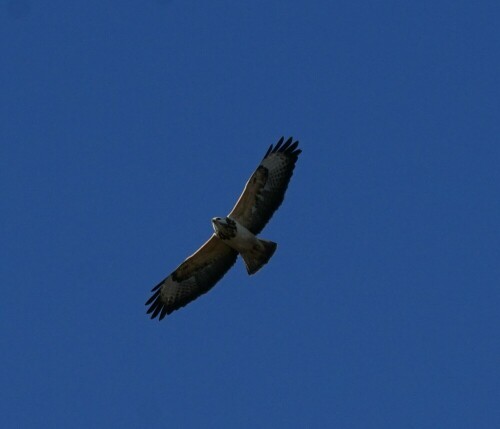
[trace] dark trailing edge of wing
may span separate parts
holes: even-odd
[[[195,299],[202,294],[206,293],[210,288],[204,291],[193,297],[188,297],[186,296],[171,303],[168,303],[162,300],[160,288],[167,279],[168,277],[153,288],[154,293],[145,304],[150,306],[146,313],[151,315],[151,319],[156,318],[159,314],[159,319],[157,320],[162,320],[165,316],[170,314],[174,311],[186,305]]]
[[[275,146],[271,145],[264,156],[263,160],[272,153],[278,153],[278,152],[290,154],[295,158],[303,151],[300,149],[296,149],[299,143],[298,140],[293,143],[293,137],[290,137],[283,145],[284,139],[283,135],[278,141]]]
[[[164,279],[151,290],[153,294],[144,305],[151,305],[146,313],[151,315],[151,319],[156,318],[159,314],[159,320],[191,302],[200,296],[208,292],[227,272],[234,264],[237,258],[237,253],[231,249],[230,252],[217,261],[212,265],[200,269],[193,274],[199,276],[205,276],[205,278],[200,278],[195,285],[188,285],[184,283],[182,279],[177,278],[177,269]],[[172,279],[178,288],[173,299],[166,299],[161,295],[162,287],[171,276]],[[171,283],[166,287],[172,287]]]
[[[144,305],[148,305],[152,304],[150,308],[148,309],[147,314],[149,314],[154,311],[153,315],[150,317],[152,318],[156,317],[164,305],[161,301],[160,292],[160,288],[166,279],[164,279],[154,287],[151,291],[155,292],[148,300]],[[160,316],[160,320],[165,316],[167,311],[165,306]]]
[[[272,217],[275,212],[283,202],[285,194],[299,155],[303,150],[298,149],[299,141],[293,142],[293,137],[288,138],[285,142],[285,137],[281,137],[275,145],[270,146],[261,162],[262,166],[265,162],[265,160],[275,154],[281,154],[288,160],[282,171],[281,185],[277,188],[265,191],[261,190],[258,192],[265,192],[266,195],[262,194],[254,203],[257,208],[256,212],[251,214],[252,219],[246,227],[254,234],[259,234]]]
[[[168,303],[162,300],[161,293],[161,287],[168,278],[167,277],[151,290],[155,292],[144,305],[150,305],[150,306],[146,313],[151,315],[151,319],[155,318],[159,315],[158,321],[161,321],[165,316],[170,314],[174,311],[186,305],[195,299],[202,294],[208,292],[209,288],[193,297],[191,296],[185,296],[182,298],[178,299],[174,302]]]
[[[152,304],[148,310],[147,309],[147,314],[153,313],[151,316],[152,319],[156,317],[161,310],[162,314],[160,316],[160,321],[167,313],[167,308],[161,300],[160,292],[161,292],[158,288],[162,285],[164,281],[161,281],[158,286],[152,290],[158,289],[149,299],[144,305],[148,305]]]

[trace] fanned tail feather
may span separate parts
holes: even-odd
[[[266,240],[258,239],[259,244],[255,246],[250,250],[243,253],[240,253],[244,261],[248,274],[251,275],[255,273],[263,267],[270,259],[274,253],[277,247],[277,243],[270,241]]]

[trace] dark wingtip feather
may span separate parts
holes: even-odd
[[[271,153],[284,153],[291,156],[296,158],[301,152],[301,149],[297,149],[299,142],[298,140],[293,143],[293,137],[289,137],[284,143],[284,137],[282,137],[271,151]],[[266,157],[269,153],[269,150],[266,155]]]
[[[287,151],[286,150],[290,145],[293,141],[293,137],[290,137],[285,143],[282,147],[281,150],[283,152]]]
[[[155,309],[152,315],[151,314],[151,319],[154,319],[158,315],[162,308],[162,305],[158,305]]]
[[[149,305],[159,296],[160,292],[160,290],[159,290],[155,292],[148,300],[145,304],[145,305]]]
[[[168,313],[168,311],[166,306],[164,306],[162,310],[160,315],[159,320],[160,322]]]
[[[266,153],[264,156],[265,159],[271,152],[273,148],[273,145],[271,144]]]
[[[160,288],[163,283],[164,283],[166,279],[164,279],[159,283],[152,289],[151,288],[151,292],[153,292]]]
[[[298,140],[293,143],[293,137],[289,137],[286,141],[283,135],[274,146],[271,144],[263,158],[264,159],[271,154],[280,152],[292,155],[293,156],[298,156],[301,152],[301,150],[296,150],[297,146],[298,146],[299,142]]]
[[[274,153],[277,152],[283,143],[284,141],[284,136],[282,136],[277,143],[274,148],[272,152]]]
[[[297,147],[299,143],[299,141],[297,141],[295,142],[288,147],[286,151],[288,153],[293,153],[293,152]]]
[[[161,301],[161,296],[157,295],[159,296],[156,296],[154,302],[153,301],[150,307],[147,311],[146,313],[148,314],[155,310],[157,308],[162,306],[163,305]],[[151,299],[150,300],[151,302]]]

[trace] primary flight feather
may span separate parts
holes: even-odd
[[[150,306],[147,312],[153,318],[159,316],[159,320],[210,290],[234,264],[239,254],[243,258],[248,274],[253,274],[269,261],[277,246],[274,242],[256,238],[281,204],[301,150],[297,149],[298,141],[293,142],[291,137],[285,142],[283,136],[275,146],[271,145],[257,168],[247,182],[243,191],[236,204],[226,218],[212,218],[214,233],[196,252],[189,257],[167,277],[152,289],[154,293],[145,304]]]

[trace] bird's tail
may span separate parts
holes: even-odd
[[[270,241],[266,240],[258,239],[258,243],[251,249],[242,253],[240,253],[243,259],[246,266],[247,271],[249,275],[256,273],[260,268],[267,263],[274,253],[277,247],[277,243]]]

